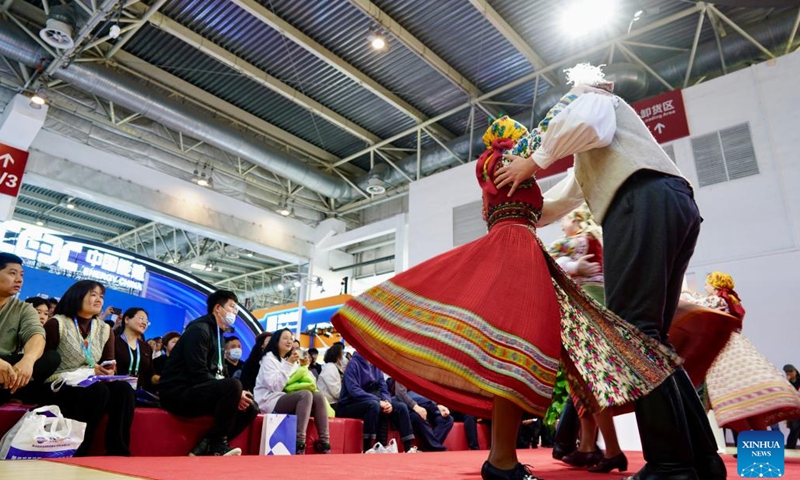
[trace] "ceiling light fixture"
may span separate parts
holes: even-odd
[[[276,288],[279,291],[283,291],[285,288],[286,287],[282,284],[278,284]]]
[[[47,97],[43,92],[39,91],[31,95],[29,105],[33,108],[38,110],[42,108],[46,103]]]
[[[37,226],[42,227],[46,224],[45,223],[44,220],[40,219],[37,219],[35,223],[36,223]]]
[[[385,35],[376,27],[371,27],[367,36],[367,40],[368,40],[372,48],[377,51],[385,51],[388,46],[388,41]]]
[[[276,208],[276,212],[285,217],[290,215],[293,213],[293,209],[289,207],[288,202],[289,201],[285,199],[280,202],[280,203],[277,209]]]
[[[197,184],[202,187],[208,187],[209,183],[205,170],[203,170],[203,171],[200,175],[199,180],[198,178]]]
[[[576,0],[563,11],[561,22],[563,30],[571,36],[577,38],[588,34],[599,29],[607,27],[615,17],[616,9],[616,0]]]

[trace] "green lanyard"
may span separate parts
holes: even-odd
[[[130,362],[129,375],[134,377],[138,376],[141,354],[141,349],[137,347],[136,351],[135,364],[134,359],[133,351],[128,342],[124,334],[120,336],[124,340],[129,352]]]
[[[82,340],[82,344],[81,347],[87,364],[91,367],[95,367],[95,362],[92,355],[90,344],[90,342],[93,336],[94,326],[94,320],[91,321],[90,326],[90,330],[87,338],[83,338],[79,326],[78,322],[76,317],[73,317],[74,323],[79,340]]]
[[[221,336],[222,334],[217,327],[218,357],[218,368],[216,378],[220,379],[224,378],[224,373],[222,362],[223,352],[221,344]]]

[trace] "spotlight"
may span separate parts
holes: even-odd
[[[209,185],[209,180],[207,177],[205,170],[200,174],[199,180],[198,178],[197,184],[202,187],[208,187]]]
[[[207,271],[213,271],[214,269],[214,265],[213,263],[209,261],[205,266],[204,270]]]
[[[277,299],[273,299],[272,303],[274,304],[278,304],[279,302],[279,300]]]
[[[282,284],[278,284],[280,285],[277,285],[276,289],[279,291],[283,291],[285,288],[286,287]]]
[[[30,100],[30,104],[29,104],[32,108],[39,109],[46,104],[46,96],[41,92],[36,92],[31,96]]]
[[[372,48],[377,51],[384,51],[388,45],[388,41],[385,35],[378,30],[378,29],[374,27],[370,29],[367,38]]]
[[[562,28],[570,35],[574,37],[581,37],[591,32],[605,27],[609,25],[615,14],[616,8],[616,0],[576,0],[569,6],[564,11],[562,15]]]
[[[36,223],[37,226],[42,227],[46,224],[45,223],[42,219],[37,219],[35,223]]]
[[[121,30],[118,24],[115,24],[110,28],[109,33],[109,37],[112,39],[116,39],[120,36]]]
[[[294,209],[290,209],[287,200],[283,200],[279,205],[276,211],[278,213],[283,216],[288,216],[292,214]]]
[[[293,285],[295,288],[299,288],[301,286],[301,282],[297,280],[296,279],[293,283]]]
[[[60,202],[59,206],[61,206],[70,210],[74,210],[76,207],[75,200],[74,202],[74,197],[69,197]]]
[[[191,181],[194,183],[198,183],[200,179],[199,174],[199,172],[197,168],[195,168],[193,174]]]

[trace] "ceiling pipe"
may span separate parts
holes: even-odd
[[[327,197],[340,198],[348,196],[352,189],[343,179],[332,176],[310,167],[302,161],[259,141],[249,134],[214,119],[206,112],[180,103],[126,75],[94,63],[74,62],[67,68],[59,68],[52,74],[56,78],[62,80],[87,93],[96,95],[143,116],[235,155],[240,156],[297,184],[302,185]],[[6,21],[0,21],[0,55],[35,69],[45,68],[52,60],[49,55],[17,28]]]

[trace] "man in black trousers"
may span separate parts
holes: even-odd
[[[506,156],[513,163],[497,172],[498,188],[511,184],[511,194],[521,182],[565,156],[574,155],[574,167],[562,181],[546,192],[540,225],[547,225],[586,202],[595,217],[603,226],[606,307],[651,337],[669,346],[667,333],[678,304],[683,279],[699,234],[701,219],[690,184],[661,148],[633,108],[609,92],[614,86],[603,82],[602,73],[595,67],[583,65],[569,71],[568,76],[580,71],[582,80],[564,99],[572,102],[553,119],[541,137],[541,145],[530,158]],[[726,469],[718,454],[715,440],[704,409],[686,372],[681,368],[651,393],[636,402],[635,409],[646,465],[628,480],[717,480],[726,478]]]
[[[229,447],[228,440],[238,435],[251,423],[258,413],[250,392],[244,390],[239,379],[224,378],[224,345],[223,330],[235,322],[237,310],[237,297],[232,291],[218,290],[207,298],[207,315],[197,318],[188,325],[170,354],[159,383],[161,405],[166,410],[176,415],[190,417],[214,415],[214,423],[206,435],[192,450],[189,455],[194,456],[208,455],[225,456],[241,455],[241,449]]]

